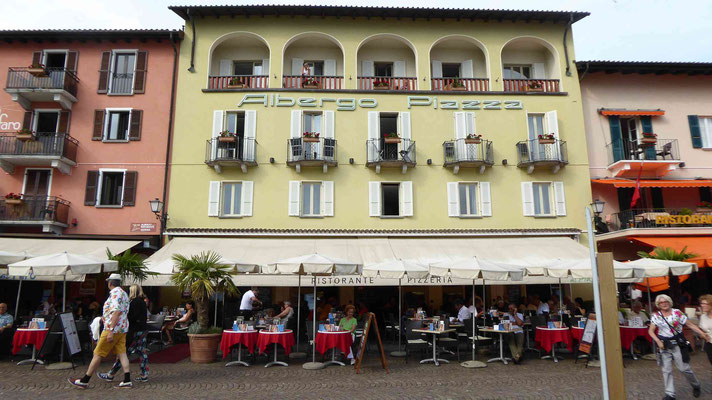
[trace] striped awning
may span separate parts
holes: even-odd
[[[683,188],[706,187],[712,187],[712,180],[706,179],[701,179],[697,180],[640,180],[640,187],[670,187]],[[614,179],[593,179],[591,183],[608,184],[612,185],[616,188],[632,188],[636,187],[636,180]]]
[[[658,109],[653,110],[647,109],[638,109],[634,110],[628,109],[612,109],[602,108],[598,110],[600,114],[606,116],[662,116],[665,114],[664,110]]]

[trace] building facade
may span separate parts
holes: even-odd
[[[617,260],[637,259],[637,251],[649,251],[658,246],[671,247],[679,251],[687,245],[687,250],[698,255],[695,259],[700,266],[705,266],[712,240],[712,175],[709,168],[712,157],[709,152],[712,147],[712,100],[708,95],[712,86],[712,65],[704,63],[673,63],[585,61],[577,63],[581,83],[592,184],[593,198],[606,202],[597,226],[599,251],[612,251]],[[638,184],[640,199],[633,201]]]
[[[434,239],[490,237],[578,237],[585,224],[583,209],[591,201],[584,126],[570,25],[586,13],[330,7],[251,6],[247,7],[170,7],[187,22],[180,59],[167,231],[168,237],[274,237],[274,254],[279,254],[281,237],[300,238],[429,237]]]
[[[149,200],[164,197],[174,75],[174,65],[182,32],[163,30],[112,30],[76,31],[0,31],[3,45],[0,49],[0,79],[5,85],[0,98],[0,193],[0,233],[5,236],[18,236],[152,239],[155,249],[160,228],[148,205]]]

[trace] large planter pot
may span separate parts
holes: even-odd
[[[221,332],[217,334],[188,334],[190,349],[190,356],[191,362],[198,363],[210,363],[215,361],[217,356],[217,352],[222,336]]]
[[[236,141],[236,137],[234,136],[219,136],[218,139],[219,142],[228,142],[233,143]]]

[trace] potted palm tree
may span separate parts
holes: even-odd
[[[139,283],[145,281],[150,276],[158,275],[158,273],[149,271],[144,259],[146,257],[136,253],[132,253],[130,249],[120,254],[112,254],[108,247],[106,253],[108,259],[113,260],[118,262],[118,273],[121,274],[122,281],[132,281]]]
[[[683,261],[687,261],[692,258],[698,257],[698,254],[692,253],[687,251],[687,246],[684,246],[679,252],[673,248],[667,247],[656,247],[650,252],[639,251],[637,255],[642,258],[648,258],[662,260]],[[671,296],[675,299],[680,299],[681,291],[679,276],[673,275],[671,271],[668,276],[668,282],[671,292]]]
[[[182,291],[190,291],[192,299],[195,303],[198,321],[189,327],[188,334],[191,353],[191,361],[197,363],[210,363],[216,359],[217,351],[222,335],[222,329],[215,327],[209,328],[209,299],[216,292],[223,292],[227,294],[237,294],[238,290],[232,281],[230,275],[230,266],[220,264],[221,256],[213,251],[187,257],[177,254],[172,257],[178,271],[171,278],[172,282]]]

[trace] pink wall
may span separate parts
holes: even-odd
[[[148,204],[149,199],[162,198],[168,132],[170,100],[174,51],[168,39],[160,42],[149,40],[144,43],[134,40],[128,43],[124,40],[95,42],[87,38],[87,42],[25,43],[14,42],[0,46],[0,82],[5,86],[9,67],[24,67],[31,63],[33,52],[45,49],[66,49],[79,52],[77,74],[79,79],[77,101],[72,107],[69,129],[69,134],[79,141],[77,164],[67,176],[53,169],[50,196],[59,196],[71,202],[69,220],[77,219],[78,225],[64,230],[64,234],[131,235],[158,234],[159,225]],[[114,49],[136,49],[148,52],[145,94],[137,94],[129,96],[113,96],[97,93],[101,53]],[[137,190],[135,206],[113,209],[99,208],[84,205],[87,171],[102,168],[125,169],[138,172]],[[94,122],[94,110],[105,108],[131,108],[144,110],[140,141],[131,141],[127,143],[106,143],[91,140]],[[17,166],[12,175],[0,171],[0,194],[21,191],[25,169]],[[2,121],[22,121],[24,109],[3,91],[0,95],[0,113],[6,114]],[[156,232],[150,233],[130,232],[131,223],[156,223]],[[58,103],[33,103],[33,108],[60,108]]]

